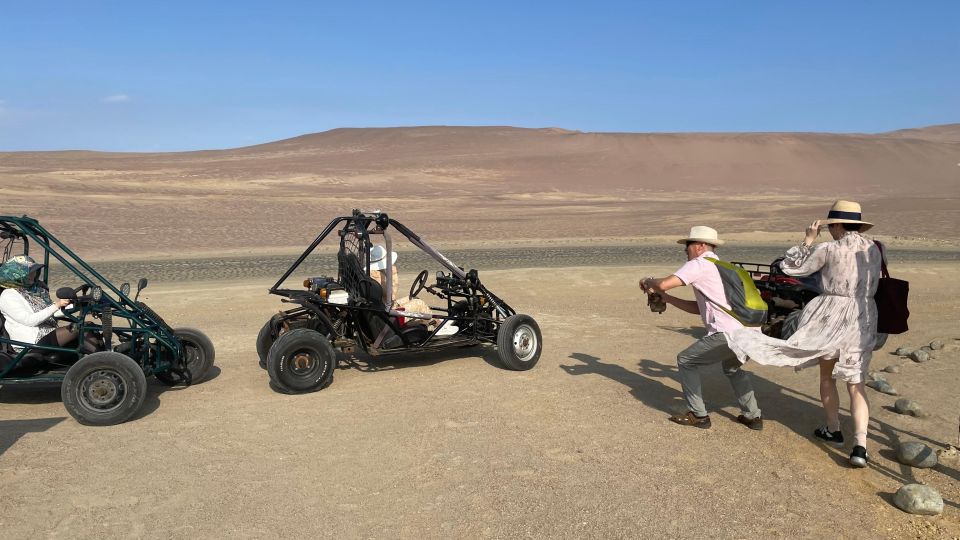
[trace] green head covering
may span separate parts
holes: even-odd
[[[18,289],[24,292],[35,295],[39,295],[49,302],[49,296],[45,288],[40,283],[36,282],[28,284],[27,279],[31,272],[42,269],[44,265],[38,263],[30,257],[25,255],[18,255],[10,259],[6,262],[0,265],[0,287]]]

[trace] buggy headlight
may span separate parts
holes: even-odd
[[[325,288],[318,290],[318,293],[321,298],[321,299],[325,300],[328,298],[329,294],[329,290]]]
[[[100,287],[96,286],[92,288],[91,297],[95,302],[100,302],[102,295],[102,290]]]

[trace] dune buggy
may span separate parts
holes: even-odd
[[[531,316],[520,314],[484,286],[475,270],[465,271],[445,257],[407,227],[379,211],[365,213],[355,209],[351,215],[334,218],[268,292],[299,306],[273,315],[262,328],[256,341],[261,366],[267,369],[274,389],[288,393],[317,391],[330,384],[338,364],[336,352],[352,353],[359,349],[374,357],[410,354],[483,344],[494,344],[503,365],[510,370],[529,370],[537,364],[542,350],[542,337],[538,324]],[[386,299],[393,298],[392,258],[387,255],[383,284],[371,277],[371,247],[382,244],[388,254],[392,252],[391,231],[396,231],[441,268],[436,274],[434,283],[428,284],[430,273],[425,269],[416,276],[409,291],[409,298],[417,298],[423,290],[430,294],[429,313],[402,311]],[[334,230],[339,238],[336,276],[305,277],[302,288],[282,288],[283,284]]]
[[[130,285],[126,282],[118,288],[97,272],[36,221],[28,217],[0,216],[0,244],[5,262],[15,255],[30,255],[33,247],[43,251],[40,281],[42,285],[49,284],[51,258],[55,260],[81,284],[75,288],[61,287],[56,292],[56,297],[72,300],[71,305],[64,309],[59,323],[72,325],[80,334],[75,346],[50,346],[12,340],[7,332],[4,317],[0,311],[0,385],[5,386],[60,383],[64,407],[80,423],[90,425],[114,425],[130,419],[143,405],[147,389],[146,377],[152,375],[165,385],[198,383],[213,365],[215,353],[212,342],[200,331],[188,328],[174,328],[138,298],[141,290],[148,285],[146,278],[139,281],[136,296],[130,298]]]
[[[806,304],[821,294],[817,276],[795,277],[785,274],[780,267],[781,258],[769,264],[734,262],[730,263],[749,272],[763,299],[767,302],[768,310],[767,320],[760,329],[768,336],[785,339],[795,331],[799,314]]]

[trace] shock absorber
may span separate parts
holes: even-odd
[[[104,346],[106,351],[112,351],[112,309],[106,309],[101,315],[103,339],[104,339]]]

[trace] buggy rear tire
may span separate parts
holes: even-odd
[[[540,357],[542,349],[542,336],[539,326],[532,317],[522,314],[517,314],[509,317],[501,324],[497,334],[497,349],[500,360],[507,369],[519,371],[531,369],[536,365]]]
[[[190,328],[179,328],[174,330],[174,334],[181,342],[185,359],[186,369],[190,372],[191,384],[200,383],[214,364],[215,356],[215,350],[212,341],[201,331]],[[181,383],[180,379],[168,372],[155,374],[156,378],[162,383],[171,386]]]
[[[335,350],[327,338],[316,330],[301,328],[291,330],[279,336],[269,350],[267,361],[267,370],[272,383],[285,393],[303,393],[321,390],[332,383],[334,371],[337,363]]]
[[[103,351],[87,355],[68,369],[61,386],[61,395],[66,410],[81,424],[97,426],[115,425],[127,421],[139,411],[145,400],[147,386],[145,374],[139,364],[123,354],[110,351]]]

